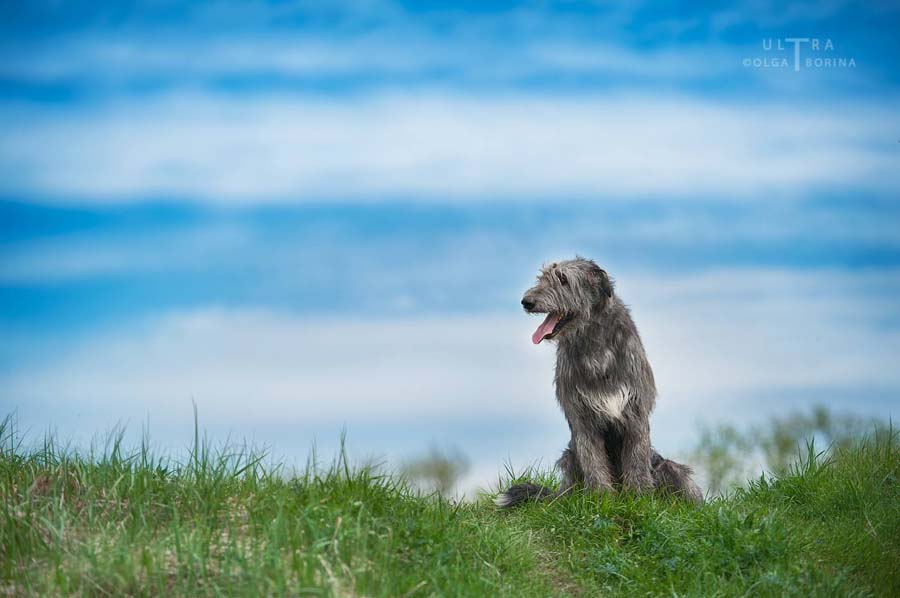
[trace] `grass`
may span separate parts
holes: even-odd
[[[103,451],[81,455],[61,449],[50,439],[36,449],[24,449],[9,418],[0,427],[0,595],[176,595],[419,596],[688,595],[900,596],[900,451],[893,430],[823,459],[812,454],[784,478],[756,480],[750,487],[697,508],[664,497],[575,493],[548,504],[531,504],[511,512],[498,512],[488,500],[455,504],[435,496],[416,496],[403,482],[369,468],[353,468],[341,457],[328,467],[312,467],[292,478],[247,448],[214,450],[198,438],[184,463],[158,458],[145,446],[130,453],[122,448],[121,435],[114,435]]]

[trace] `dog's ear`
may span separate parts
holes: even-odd
[[[613,281],[606,271],[601,268],[594,262],[590,262],[589,269],[589,275],[592,281],[600,291],[606,298],[611,298],[614,290],[614,285]]]

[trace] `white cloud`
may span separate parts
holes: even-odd
[[[683,400],[702,403],[710,397],[721,397],[725,406],[719,416],[734,408],[728,398],[773,388],[802,390],[820,387],[900,386],[900,373],[890,365],[900,346],[900,327],[885,322],[899,315],[891,297],[900,290],[900,278],[895,270],[848,273],[837,270],[802,271],[749,269],[710,272],[694,276],[625,279],[619,286],[626,297],[637,297],[636,308],[646,315],[637,319],[655,363],[659,386]]]
[[[115,404],[124,407],[122,415],[182,408],[193,398],[211,410],[211,417],[238,420],[295,418],[310,422],[337,421],[360,418],[391,419],[408,416],[431,417],[470,411],[495,416],[507,410],[500,402],[522,398],[524,411],[541,411],[541,407],[527,404],[541,395],[533,390],[550,382],[536,371],[550,354],[532,351],[521,339],[528,337],[528,323],[483,317],[452,316],[390,321],[352,321],[257,311],[209,309],[165,317],[142,330],[95,340],[37,376],[23,371],[9,387],[9,395],[27,401],[72,403],[83,409],[116,410]],[[265,410],[247,412],[248,403],[265,404]],[[507,357],[497,363],[487,359],[493,354]],[[485,397],[497,397],[497,402],[485,402]]]
[[[469,198],[657,196],[750,197],[761,194],[791,195],[838,186],[856,190],[897,188],[898,144],[886,142],[886,131],[898,123],[896,113],[868,104],[848,104],[840,111],[813,106],[767,105],[725,105],[685,97],[605,96],[555,97],[425,95],[384,95],[335,98],[288,96],[261,98],[183,97],[110,105],[57,115],[25,109],[5,113],[0,153],[3,192],[115,201],[125,198],[164,196],[188,197],[217,202],[295,201],[315,199],[402,197]]]
[[[638,51],[610,43],[603,44],[562,36],[531,38],[528,42],[512,45],[498,37],[466,34],[441,37],[421,31],[395,27],[364,35],[340,38],[315,34],[238,37],[173,37],[163,34],[96,37],[75,36],[17,49],[0,67],[0,73],[11,78],[43,83],[73,80],[113,83],[150,78],[176,87],[188,80],[199,82],[223,77],[246,76],[275,76],[289,78],[400,76],[429,80],[431,72],[444,72],[467,81],[491,80],[496,84],[544,74],[625,76],[632,79],[681,80],[709,79],[740,68],[740,57],[726,47],[711,49]]]

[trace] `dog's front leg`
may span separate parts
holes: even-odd
[[[621,456],[622,476],[621,482],[624,487],[640,491],[651,490],[654,486],[651,465],[652,448],[650,444],[649,421],[635,423],[630,427],[626,427],[623,435]]]
[[[588,488],[606,491],[613,491],[613,480],[611,462],[604,442],[601,436],[595,432],[591,434],[588,430],[573,430],[573,438],[579,463],[583,474],[584,484]]]

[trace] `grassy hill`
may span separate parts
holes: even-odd
[[[201,442],[182,465],[155,458],[147,449],[126,455],[117,441],[99,456],[64,454],[49,442],[37,450],[24,450],[7,422],[2,428],[0,467],[0,595],[114,595],[504,596],[599,595],[900,595],[900,454],[897,434],[892,432],[835,453],[829,460],[811,459],[782,478],[756,481],[750,487],[697,508],[663,497],[577,493],[548,504],[533,504],[512,512],[498,512],[488,500],[458,504],[410,493],[403,483],[369,469],[353,469],[340,459],[328,469],[291,477],[244,451],[212,451]]]

